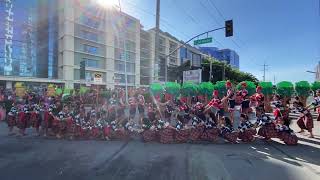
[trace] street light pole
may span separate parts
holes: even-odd
[[[158,68],[159,66],[159,31],[160,27],[159,29],[160,23],[160,0],[157,0],[156,5],[156,27],[155,32],[156,30],[155,35],[155,50],[154,67],[154,71],[155,71],[156,69],[157,71],[156,73],[154,72],[154,81],[155,79],[156,81],[158,77],[158,73],[159,73],[157,69],[155,65],[158,64]],[[157,76],[156,74],[157,73]]]
[[[127,73],[127,56],[123,57],[125,58],[124,61],[125,65],[124,63],[125,79],[125,88],[126,104],[128,101],[128,88]],[[122,13],[120,0],[118,0],[119,7],[120,17],[122,17]],[[124,53],[126,56],[126,52],[125,37],[124,40],[124,48],[123,46]],[[122,32],[125,30],[120,30],[120,33],[119,34],[123,35],[126,34]],[[119,40],[120,42],[120,37],[118,38]]]

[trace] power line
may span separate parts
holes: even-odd
[[[226,19],[221,12],[214,3],[213,1],[209,0],[207,0],[209,3],[210,4],[214,7],[222,19],[225,21]]]
[[[179,28],[177,28],[173,25],[170,23],[169,23],[167,19],[163,18],[160,17],[160,20],[164,26],[169,27],[169,29],[170,29],[185,37],[186,38],[188,38],[188,35],[187,35],[183,32],[176,30]],[[133,7],[137,9],[146,14],[151,15],[155,17],[156,15],[152,12],[144,9],[138,6],[137,5],[130,2],[128,2],[126,3]]]

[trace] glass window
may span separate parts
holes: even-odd
[[[81,31],[81,36],[85,39],[91,40],[94,41],[98,41],[98,35],[95,33],[84,30]]]
[[[87,26],[97,29],[99,26],[99,21],[93,18],[88,17],[84,15],[82,15],[81,22],[82,23]]]
[[[85,44],[83,45],[83,49],[84,47],[83,51],[91,54],[98,54],[98,47],[93,46]]]
[[[126,50],[135,52],[136,45],[135,42],[130,41],[126,41],[126,47],[125,45],[126,49]]]
[[[114,82],[117,83],[125,83],[125,75],[123,74],[115,74],[114,77]]]
[[[127,72],[131,73],[135,73],[135,64],[131,63],[127,63]]]
[[[127,75],[127,82],[133,84],[135,83],[135,76],[133,75]]]
[[[96,60],[84,58],[82,59],[86,62],[86,66],[89,67],[95,68],[99,68],[99,62]]]
[[[125,70],[124,62],[119,61],[115,61],[115,70],[120,72],[124,72]]]
[[[135,61],[135,53],[130,52],[122,50],[123,49],[115,48],[115,59],[126,61],[133,62]]]
[[[114,41],[115,43],[115,47],[120,48],[124,48],[124,40],[121,38],[119,38],[115,36]]]
[[[170,63],[172,63],[176,64],[177,60],[176,58],[172,57],[170,57]]]

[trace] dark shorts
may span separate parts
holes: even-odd
[[[145,111],[144,106],[139,104],[138,107],[139,114],[144,114]]]
[[[220,109],[215,113],[221,117],[222,116],[224,116],[224,109],[222,109],[224,108]]]
[[[228,104],[230,109],[234,109],[235,107],[235,100],[229,100]]]
[[[244,100],[246,101],[242,101],[241,106],[244,110],[244,108],[249,108],[250,106],[250,101],[248,100]]]
[[[130,107],[129,111],[130,115],[135,115],[136,113],[136,107],[132,108],[134,107]]]

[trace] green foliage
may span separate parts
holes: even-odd
[[[167,82],[166,84],[165,82],[164,88],[165,86],[166,93],[168,93],[176,97],[179,96],[180,92],[180,85],[178,83],[172,82]]]
[[[218,90],[219,92],[219,96],[220,98],[224,96],[225,93],[226,95],[227,90],[225,85],[226,83],[226,81],[217,81],[215,85],[214,86],[214,90]],[[212,97],[212,94],[211,95]]]
[[[89,88],[85,87],[80,87],[80,92],[79,90],[80,94],[84,94],[89,91]]]
[[[203,82],[199,84],[199,93],[202,95],[206,95],[210,97],[211,96],[214,89],[214,85],[210,82]]]
[[[72,96],[68,93],[64,93],[62,96],[62,102],[66,103],[67,102],[71,102],[72,100]]]
[[[190,82],[186,82],[188,83],[183,83],[181,90],[181,94],[184,96],[195,96],[197,93],[198,89],[198,85]]]
[[[210,61],[212,61],[212,74],[214,74],[212,81],[215,82],[219,81],[222,79],[223,69],[225,69],[225,78],[230,80],[232,82],[236,82],[236,83],[244,81],[251,81],[255,83],[258,83],[258,79],[256,77],[249,73],[240,71],[239,69],[233,68],[229,65],[217,60],[212,60],[207,59],[202,62],[203,73],[203,81],[209,81]]]
[[[248,95],[250,96],[254,94],[256,89],[256,87],[254,83],[255,82],[247,81],[243,81],[246,82],[247,85],[246,90],[248,91]],[[236,88],[239,90],[241,89],[241,83],[239,83]]]
[[[150,90],[153,95],[157,95],[162,93],[164,90],[164,89],[160,83],[154,83],[150,85]]]
[[[295,91],[297,92],[298,96],[303,96],[305,97],[309,95],[311,88],[310,84],[306,81],[298,81],[300,82],[296,82],[295,85]]]
[[[108,99],[111,98],[111,92],[109,90],[105,90],[100,93],[101,97]]]
[[[74,89],[71,89],[65,88],[63,91],[64,94],[72,94],[73,90]]]
[[[262,93],[265,95],[269,95],[273,94],[273,86],[271,82],[259,82],[259,86],[263,87],[262,88]]]
[[[57,88],[55,92],[55,94],[59,96],[59,94],[60,96],[63,92],[61,88]]]
[[[149,93],[144,93],[143,95],[146,103],[151,103],[152,101],[151,94]]]
[[[294,87],[292,83],[287,81],[281,81],[283,82],[279,82],[277,85],[277,89],[276,92],[280,95],[286,97],[291,97],[293,95],[294,91]]]
[[[311,88],[314,92],[315,91],[319,89],[320,89],[320,81],[315,81],[315,82],[311,84]]]

